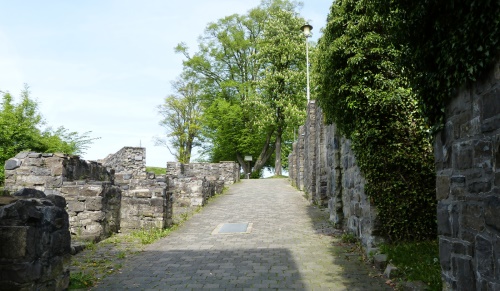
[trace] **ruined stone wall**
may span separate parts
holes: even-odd
[[[111,181],[112,177],[98,162],[81,160],[78,156],[72,156],[64,154],[53,154],[51,153],[45,154],[30,152],[22,152],[5,162],[5,189],[11,192],[24,188],[31,188],[41,190],[48,194],[59,194],[58,191],[62,186],[64,181]]]
[[[144,228],[152,228],[156,227],[163,228],[170,226],[172,223],[172,212],[166,176],[162,175],[156,177],[155,173],[146,173],[146,149],[141,147],[125,147],[116,153],[107,157],[101,161],[106,168],[114,174],[114,184],[121,188],[122,194],[120,217],[121,221],[120,226],[123,231],[127,231]]]
[[[34,189],[23,189],[14,195],[15,199],[0,196],[0,289],[5,290],[67,290],[69,283],[69,273],[71,244],[68,215],[65,210],[66,202],[63,197],[55,195],[46,195],[42,192]]]
[[[294,147],[292,153],[289,157],[289,162],[295,162],[295,168],[292,172],[290,178],[293,184],[300,189],[300,185],[304,185],[304,191],[308,192],[311,202],[321,206],[328,206],[332,222],[357,236],[368,251],[377,246],[378,238],[374,236],[375,228],[376,211],[364,191],[365,180],[356,162],[355,156],[351,149],[351,142],[340,135],[335,125],[324,125],[322,110],[316,106],[315,102],[311,101],[308,106],[308,113],[305,126],[298,130],[305,135],[299,134],[299,139]],[[300,173],[303,166],[303,174]]]
[[[167,162],[167,174],[169,190],[172,194],[173,204],[177,207],[193,207],[205,205],[208,199],[214,195],[221,193],[225,185],[230,185],[240,180],[238,163],[232,162],[208,163],[198,163],[184,164],[177,162]]]
[[[71,234],[82,239],[98,241],[118,231],[120,220],[121,191],[112,184],[113,176],[100,164],[96,162],[83,160],[76,156],[60,154],[44,154],[29,152],[22,152],[5,162],[5,189],[12,193],[20,189],[29,188],[40,190],[48,194],[60,195],[66,198]]]
[[[457,290],[500,290],[500,63],[497,63],[494,69],[487,77],[466,89],[462,89],[455,98],[448,103],[445,110],[446,122],[444,130],[436,136],[434,147],[437,174],[436,185],[438,205],[437,209],[438,229],[442,275],[448,289]]]
[[[219,163],[194,163],[184,164],[177,162],[167,162],[167,171],[166,175],[169,176],[182,177],[180,176],[189,177],[197,177],[201,179],[205,178],[210,181],[218,180],[223,181],[226,185],[230,185],[240,180],[239,165],[232,161],[222,161]]]

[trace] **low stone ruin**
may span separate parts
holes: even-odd
[[[216,194],[220,194],[226,185],[239,181],[239,165],[234,162],[223,162],[217,163],[197,163],[185,164],[174,162],[167,162],[167,174],[169,190],[172,194],[174,207],[191,207],[202,206],[206,204],[208,199]]]
[[[46,154],[22,152],[5,162],[5,190],[11,193],[24,188],[30,188],[39,190],[49,195],[59,195],[65,198],[69,215],[71,235],[81,239],[98,241],[118,231],[120,226],[121,190],[113,184],[113,177],[100,163],[82,160],[77,156],[73,156],[61,154]]]
[[[114,183],[122,192],[120,216],[121,220],[120,226],[122,231],[128,231],[136,229],[157,227],[162,228],[169,227],[172,223],[172,203],[170,193],[167,192],[167,180],[165,176],[156,177],[155,173],[146,173],[146,152],[145,148],[137,147],[124,147],[120,151],[101,160],[102,164],[111,173],[113,173]]]
[[[0,290],[66,290],[69,284],[69,268],[71,256],[70,252],[71,244],[68,215],[65,210],[66,202],[63,197],[51,194],[47,195],[40,191],[33,189],[20,189],[11,197],[0,197]]]
[[[24,188],[33,188],[51,195],[60,195],[66,198],[71,234],[78,239],[98,241],[120,231],[125,232],[138,229],[155,227],[164,228],[172,225],[173,207],[176,206],[178,210],[205,205],[208,199],[215,194],[221,193],[225,185],[239,180],[239,165],[234,162],[184,164],[176,163],[168,163],[167,175],[157,175],[146,172],[146,148],[134,147],[126,147],[100,161],[85,161],[76,156],[60,154],[47,154],[22,152],[5,162],[5,190],[11,193]]]

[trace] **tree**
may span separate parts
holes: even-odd
[[[184,69],[195,75],[203,85],[203,133],[209,143],[206,148],[212,161],[227,160],[237,160],[247,174],[250,170],[244,160],[244,155],[251,155],[257,158],[254,165],[254,171],[260,171],[264,166],[273,164],[268,161],[277,148],[276,167],[281,174],[281,153],[283,134],[288,129],[301,123],[305,115],[305,93],[300,100],[299,88],[304,84],[299,75],[304,73],[305,57],[303,48],[303,41],[300,37],[299,27],[305,22],[295,13],[298,3],[282,0],[262,1],[260,6],[251,10],[245,15],[232,15],[209,24],[199,42],[199,51],[193,55],[189,54],[186,45],[180,44],[176,50],[185,55]],[[272,87],[283,77],[279,93]],[[229,123],[227,127],[221,124],[222,120]],[[289,138],[292,134],[287,132],[285,136]],[[280,64],[282,58],[288,59]]]
[[[11,94],[7,92],[2,92],[2,102],[0,106],[0,164],[3,165],[7,159],[11,158],[21,151],[50,152],[59,152],[69,154],[82,154],[95,139],[88,136],[88,132],[81,135],[76,132],[70,132],[63,127],[59,127],[55,132],[52,128],[41,129],[45,123],[41,114],[39,111],[37,102],[30,98],[29,86],[25,85],[25,88],[22,90],[19,103],[16,104]],[[4,169],[2,165],[0,168],[0,184],[4,184]]]
[[[260,99],[263,100],[261,108],[264,113],[260,120],[273,128],[275,140],[275,175],[282,175],[282,154],[283,136],[287,130],[291,132],[295,128],[305,119],[305,108],[307,104],[304,92],[306,75],[305,70],[304,39],[298,29],[305,21],[294,11],[296,6],[284,1],[275,1],[266,3],[269,16],[265,23],[263,37],[259,44],[260,49],[257,57],[262,63],[263,68],[262,75],[259,85],[261,92]]]
[[[168,140],[159,138],[155,139],[158,145],[165,145],[180,163],[189,163],[191,158],[193,148],[199,144],[198,140],[200,133],[200,119],[201,115],[200,106],[200,85],[186,74],[184,74],[176,81],[171,84],[177,94],[166,96],[164,104],[158,106],[159,112],[163,118],[160,123],[167,131]],[[169,146],[169,143],[173,148],[172,150]]]

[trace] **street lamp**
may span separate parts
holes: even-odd
[[[309,77],[309,66],[308,47],[308,40],[307,40],[311,35],[311,31],[313,28],[312,26],[307,23],[301,27],[301,29],[306,39],[306,66],[307,86],[307,102],[308,104],[310,100],[310,96]]]

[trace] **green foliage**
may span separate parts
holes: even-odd
[[[428,285],[429,290],[442,290],[441,272],[441,268],[439,260],[439,244],[437,240],[432,241],[412,242],[394,244],[394,245],[380,245],[380,251],[388,256],[389,261],[397,267],[404,280],[413,281],[422,281]]]
[[[156,175],[165,175],[166,173],[166,168],[158,167],[146,167],[146,172],[151,172],[155,174]]]
[[[274,164],[277,171],[281,171],[282,149],[286,154],[291,146],[293,129],[303,122],[305,115],[305,59],[304,40],[298,28],[305,22],[295,11],[300,4],[287,0],[267,0],[244,15],[231,15],[209,24],[199,42],[198,51],[194,55],[190,55],[186,46],[180,43],[175,50],[187,57],[183,63],[185,73],[195,77],[203,87],[202,109],[203,113],[202,125],[205,144],[204,150],[213,162],[224,160],[238,160],[245,173],[250,171],[243,157],[250,154],[254,157],[254,170],[258,171],[265,166]],[[274,151],[276,159],[273,163],[269,161]]]
[[[442,128],[443,122],[444,104],[457,93],[457,89],[472,82],[489,70],[493,62],[499,57],[500,49],[500,2],[495,0],[473,1],[418,1],[400,0],[394,2],[393,8],[397,15],[397,26],[394,26],[394,33],[402,47],[406,48],[402,62],[409,68],[405,72],[408,76],[417,95],[428,122],[436,129]]]
[[[358,163],[367,180],[365,190],[377,208],[381,234],[393,241],[416,239],[425,239],[436,236],[433,155],[425,124],[417,105],[417,101],[406,77],[401,74],[404,69],[401,65],[402,52],[392,33],[397,21],[387,6],[379,1],[364,1],[347,0],[335,2],[332,6],[324,36],[318,41],[317,56],[314,61],[314,82],[317,86],[316,96],[328,122],[335,122],[343,134],[352,140],[352,146],[357,158]]]
[[[348,232],[344,233],[343,233],[340,238],[343,243],[354,243],[358,242],[358,238],[352,233]]]
[[[2,102],[0,105],[0,163],[0,185],[4,184],[4,170],[3,166],[6,160],[13,157],[18,153],[22,151],[49,152],[58,152],[70,154],[79,154],[85,151],[95,138],[90,138],[87,133],[80,135],[76,132],[70,132],[62,126],[54,130],[51,128],[41,129],[44,124],[42,115],[38,110],[38,106],[37,102],[30,98],[29,88],[26,85],[21,94],[19,102],[15,104],[13,96],[9,93],[3,92]]]
[[[263,170],[261,169],[258,171],[253,171],[250,175],[250,179],[259,179],[263,177]]]
[[[156,145],[165,145],[180,163],[189,163],[191,158],[192,151],[194,147],[200,145],[199,141],[201,133],[201,112],[200,101],[201,87],[198,81],[189,74],[184,73],[178,81],[172,83],[173,87],[176,91],[176,95],[170,95],[165,98],[164,104],[158,106],[159,112],[163,117],[159,124],[167,130],[168,139],[156,138]],[[172,149],[168,146],[170,145],[174,148]]]

